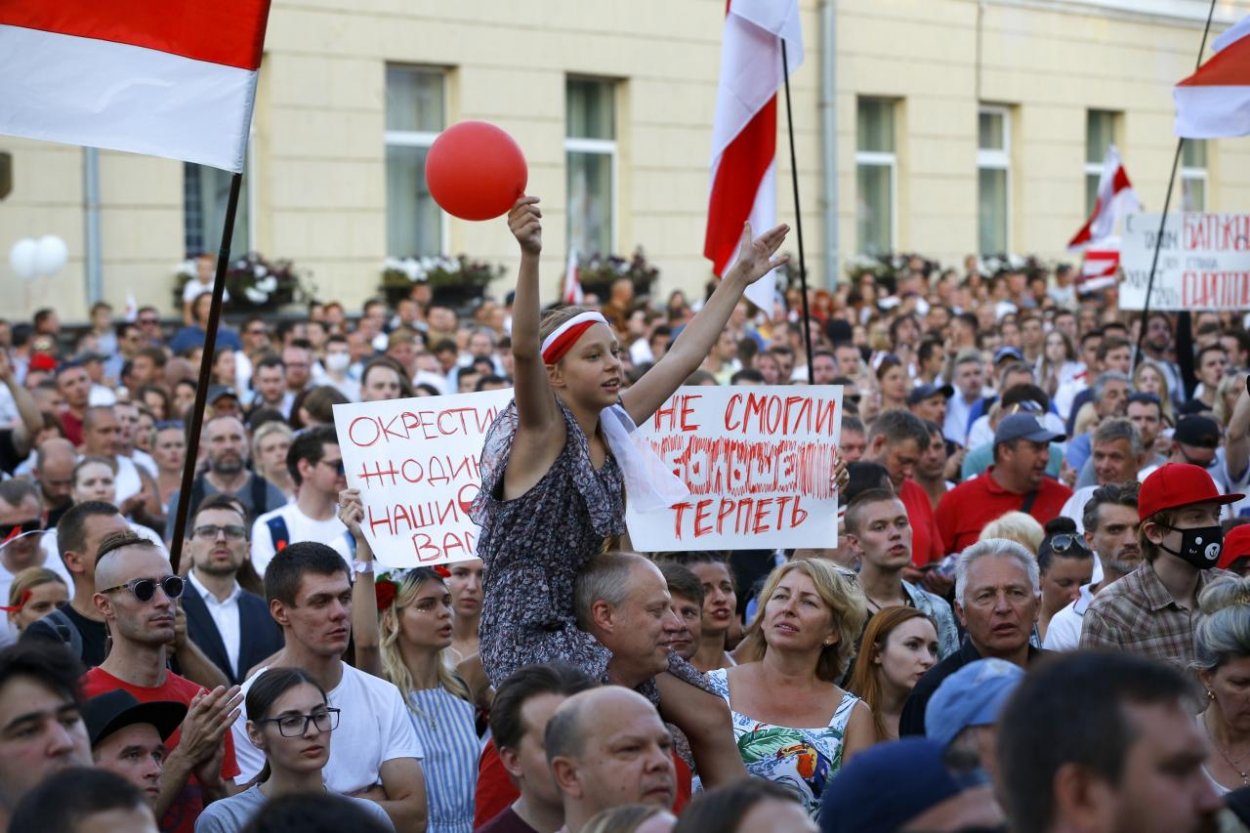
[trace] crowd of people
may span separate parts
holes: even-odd
[[[771,311],[744,300],[745,288],[784,264],[785,227],[744,237],[736,264],[701,297],[638,298],[626,277],[583,305],[540,309],[541,210],[523,197],[507,219],[521,251],[515,291],[464,310],[441,304],[422,282],[398,302],[313,303],[300,319],[250,316],[218,332],[198,448],[186,443],[206,336],[213,258],[200,257],[201,279],[173,322],[148,305],[119,322],[107,303],[93,306],[89,326],[71,331],[50,308],[0,326],[0,602],[0,830],[198,833],[305,830],[522,833],[1007,830],[1027,833],[1250,830],[1250,497],[1250,335],[1239,315],[1193,311],[1124,314],[1111,291],[1079,294],[1071,266],[1007,265],[988,275],[973,258],[957,270],[911,256],[851,277],[834,291],[782,288]],[[806,549],[637,554],[630,547],[623,506],[665,506],[669,488],[628,435],[683,385],[842,385],[844,394],[836,464],[840,536]],[[402,570],[381,568],[364,532],[361,493],[348,487],[333,405],[500,389],[514,394],[483,440],[480,490],[469,511],[481,530],[475,559]],[[185,466],[195,470],[189,496],[180,494]]]

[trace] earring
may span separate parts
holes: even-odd
[[[1213,701],[1215,700],[1215,696],[1212,690],[1208,689],[1207,691],[1207,695],[1209,700]]]

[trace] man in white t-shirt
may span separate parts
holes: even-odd
[[[305,431],[296,437],[288,450],[287,465],[296,487],[295,502],[257,517],[252,530],[252,559],[257,572],[263,576],[271,560],[288,545],[302,541],[314,541],[329,545],[349,563],[353,560],[353,544],[346,527],[336,514],[338,492],[346,487],[342,458],[334,426],[322,426]]]
[[[300,668],[312,675],[327,692],[329,706],[340,710],[338,727],[334,732],[329,760],[322,773],[327,787],[337,792],[373,800],[385,810],[398,830],[423,830],[427,820],[427,803],[421,759],[425,756],[400,691],[391,683],[351,667],[341,660],[351,635],[352,587],[347,569],[336,552],[318,542],[300,542],[287,547],[265,576],[265,590],[271,613],[283,630],[285,645],[268,666],[254,674],[241,686],[243,695],[268,668]],[[240,774],[236,782],[245,783],[255,777],[264,765],[264,754],[251,744],[246,729],[246,715],[240,714],[232,729]]]

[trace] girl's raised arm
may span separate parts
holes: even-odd
[[[747,286],[788,260],[788,256],[773,256],[788,234],[788,227],[781,224],[752,241],[750,224],[745,224],[737,261],[701,310],[682,331],[674,345],[659,362],[621,396],[622,403],[635,423],[640,424],[651,416],[704,360],[720,335]]]
[[[539,290],[539,260],[542,248],[541,217],[537,197],[527,196],[517,200],[508,217],[509,227],[521,247],[521,259],[513,308],[512,339],[515,378],[514,393],[519,421],[518,435],[540,436],[557,426],[563,430],[563,419],[549,384],[540,349],[539,330],[540,311]]]

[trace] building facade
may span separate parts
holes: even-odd
[[[702,252],[724,0],[541,0],[529,4],[495,0],[274,0],[259,84],[243,203],[232,249],[292,260],[321,300],[340,299],[351,309],[376,292],[386,256],[465,253],[507,267],[500,289],[515,275],[516,249],[504,222],[468,223],[444,216],[424,188],[423,166],[427,149],[442,128],[466,118],[492,121],[513,134],[529,159],[529,192],[544,198],[544,293],[554,301],[569,251],[630,254],[639,245],[661,271],[660,290],[698,292],[711,273]],[[1147,210],[1162,208],[1173,152],[1171,87],[1195,68],[1208,0],[801,0],[806,60],[792,78],[793,117],[808,271],[813,285],[829,285],[856,254],[909,250],[957,264],[966,254],[1030,253],[1057,260],[1088,212],[1107,143],[1115,142]],[[12,155],[12,191],[0,204],[0,253],[20,238],[56,234],[68,242],[71,262],[58,276],[22,283],[0,263],[0,286],[11,318],[26,317],[35,307],[56,306],[65,320],[82,320],[96,294],[120,308],[129,296],[173,313],[174,268],[192,251],[217,248],[228,175],[182,163],[107,151],[98,153],[99,235],[90,239],[84,149],[1,137],[0,151]],[[1250,205],[1250,140],[1188,143],[1174,207],[1237,212]],[[795,220],[783,101],[778,122],[779,221]],[[1250,0],[1216,0],[1213,34],[1250,10]],[[101,279],[88,287],[93,262]]]

